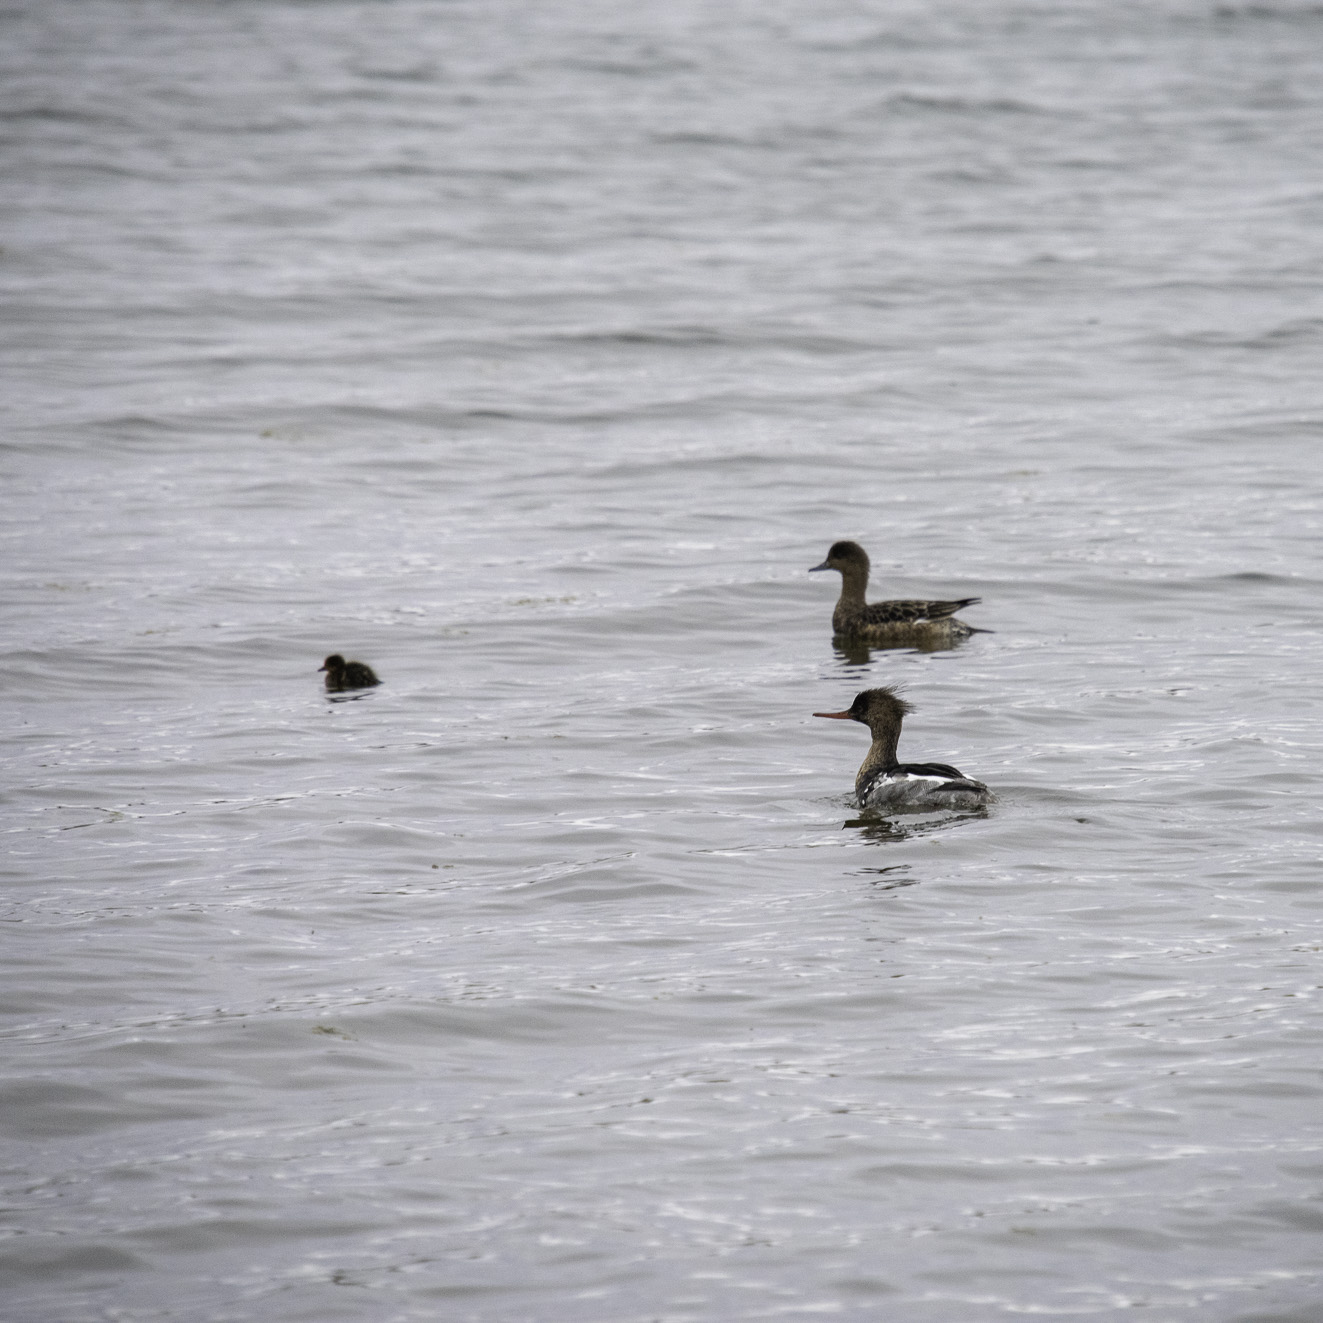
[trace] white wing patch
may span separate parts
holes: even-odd
[[[981,784],[963,776],[954,777],[937,772],[921,773],[905,770],[880,775],[859,797],[860,806],[886,809],[943,811],[951,809],[971,809],[991,801],[992,796]]]

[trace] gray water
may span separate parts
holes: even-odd
[[[1284,0],[590,2],[28,0],[1,13],[5,768],[3,1317],[19,1320],[434,1320],[679,1323],[828,1318],[945,1323],[1020,1317],[1314,1323],[1323,1315],[1323,901],[1320,897],[1319,446],[1323,433],[1323,7]],[[999,794],[986,815],[861,818],[850,801],[866,732],[810,716],[885,682],[913,702],[901,757],[951,761]],[[983,596],[964,618],[986,630],[955,651],[840,653],[829,636],[837,577],[804,573],[842,536],[871,550],[875,596]],[[376,666],[380,689],[328,698],[315,668],[334,649]]]

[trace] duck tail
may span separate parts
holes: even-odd
[[[926,603],[928,618],[934,620],[947,618],[953,616],[958,612],[966,607],[980,603],[982,599],[978,596],[969,598],[946,601],[935,601]]]

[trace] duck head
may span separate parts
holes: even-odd
[[[870,565],[868,556],[860,545],[852,541],[838,541],[831,546],[825,560],[820,564],[810,568],[810,572],[836,570],[844,574],[857,574],[861,570],[866,578]]]
[[[860,692],[849,709],[839,712],[826,713],[818,712],[812,715],[833,719],[850,719],[867,725],[875,735],[880,731],[898,732],[904,716],[913,710],[910,704],[898,697],[891,687],[880,687]]]

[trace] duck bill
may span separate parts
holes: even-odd
[[[328,667],[324,664],[317,669],[318,672],[324,672],[328,670]]]
[[[832,713],[816,712],[812,714],[816,717],[835,719],[853,719],[853,713],[849,710]]]
[[[826,571],[832,568],[827,562],[809,568],[808,572]]]

